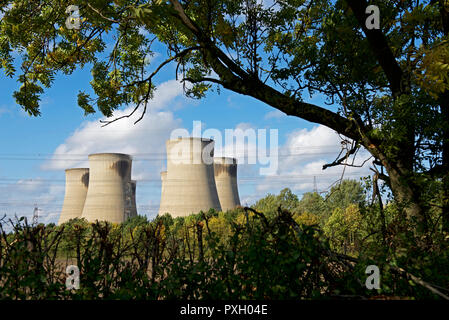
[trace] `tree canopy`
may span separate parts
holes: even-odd
[[[448,139],[449,121],[449,6],[446,1],[382,0],[376,2],[380,13],[380,29],[367,28],[367,0],[275,0],[271,2],[251,0],[137,0],[132,2],[123,0],[47,0],[5,0],[0,5],[3,16],[0,25],[0,63],[6,75],[17,78],[22,85],[14,94],[16,101],[31,115],[38,116],[40,96],[53,82],[58,71],[69,75],[78,67],[89,66],[92,72],[91,93],[79,91],[78,103],[85,113],[100,112],[110,118],[122,105],[135,104],[133,114],[139,110],[142,117],[155,91],[154,77],[169,63],[177,64],[175,76],[185,84],[185,93],[192,98],[202,98],[209,90],[223,88],[252,97],[288,114],[329,127],[342,135],[344,148],[334,162],[324,166],[358,165],[351,160],[362,146],[372,154],[375,185],[381,179],[390,187],[397,201],[401,203],[407,219],[420,232],[427,232],[431,228],[430,201],[440,207],[442,227],[449,231],[449,143]],[[167,50],[167,59],[159,65],[147,65],[156,42],[162,43]],[[326,97],[326,104],[318,105],[307,101],[316,94]],[[436,183],[440,187],[430,200],[425,187]],[[79,8],[79,22],[75,11],[67,10],[70,5]],[[115,44],[109,47],[106,39],[113,37]],[[14,69],[19,61],[20,70]]]

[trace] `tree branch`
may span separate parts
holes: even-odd
[[[345,155],[337,160],[333,161],[332,163],[323,165],[323,170],[327,169],[327,168],[335,166],[340,165],[345,161],[347,160],[349,156],[353,154],[357,151],[359,147],[357,146],[355,146],[348,151],[347,151]]]
[[[112,120],[100,120],[100,123],[104,123],[103,127],[124,118],[128,118],[132,116],[137,110],[140,106],[143,101],[145,101],[144,109],[142,114],[137,121],[134,122],[134,124],[138,123],[143,117],[146,111],[147,105],[151,91],[152,81],[153,77],[158,74],[159,71],[166,65],[176,59],[184,57],[188,53],[194,50],[200,49],[199,45],[194,47],[191,47],[183,50],[172,57],[168,58],[157,67],[150,75],[150,76],[143,80],[135,81],[125,86],[126,87],[132,86],[137,84],[141,84],[149,81],[149,86],[144,98],[140,100],[137,105],[132,112],[126,115],[116,118]]]
[[[207,77],[203,77],[198,79],[195,79],[187,77],[181,80],[181,82],[187,81],[192,83],[209,82],[215,83],[218,84],[223,85],[223,82],[218,79],[211,78]]]
[[[429,290],[433,293],[437,295],[446,300],[449,300],[449,296],[446,295],[428,283],[408,272],[402,268],[401,267],[397,267],[391,266],[393,270],[395,270],[406,275],[407,277],[411,278],[412,281],[420,285]]]
[[[87,6],[92,10],[99,15],[104,19],[110,22],[119,24],[121,22],[107,17],[102,14],[99,10],[93,7],[88,3],[87,2]]]
[[[265,84],[257,78],[252,77],[235,63],[207,37],[205,33],[187,16],[178,0],[170,0],[179,20],[189,29],[198,40],[206,61],[211,65],[213,70],[219,75],[223,83],[223,87],[242,94],[251,96],[289,115],[296,116],[308,121],[324,125],[354,140],[359,140],[360,135],[355,121],[347,119],[331,111],[312,104],[303,102],[288,96]]]
[[[403,80],[403,72],[395,58],[384,34],[378,29],[367,29],[366,24],[366,20],[367,16],[365,11],[368,6],[368,2],[365,0],[346,0],[349,6],[353,12],[369,43],[372,50],[384,72],[389,82],[390,89],[395,97],[407,91],[406,87]]]

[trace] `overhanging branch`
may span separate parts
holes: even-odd
[[[366,15],[365,11],[368,6],[368,2],[365,0],[346,0],[349,6],[353,12],[370,45],[371,49],[383,70],[389,82],[390,88],[394,96],[398,96],[406,91],[403,81],[403,72],[395,58],[384,34],[380,29],[367,29],[366,24],[367,15]]]
[[[152,84],[152,80],[154,76],[158,74],[158,73],[164,66],[173,61],[180,58],[184,57],[188,53],[194,50],[200,49],[200,46],[194,46],[183,50],[171,57],[167,59],[163,62],[145,79],[133,82],[124,86],[127,87],[132,86],[143,83],[148,82],[148,88],[146,93],[143,98],[139,100],[135,108],[129,114],[122,116],[116,118],[112,120],[100,120],[100,124],[101,123],[105,124],[102,127],[106,126],[112,123],[122,119],[131,117],[137,110],[141,106],[142,102],[145,102],[143,111],[140,117],[133,123],[135,124],[139,122],[143,117],[146,112],[147,106],[150,96]]]
[[[224,87],[235,92],[253,97],[289,115],[296,116],[308,121],[324,125],[354,140],[359,140],[360,136],[358,130],[358,126],[354,120],[350,120],[324,108],[297,100],[293,97],[288,96],[267,85],[258,79],[250,76],[236,64],[221,50],[212,41],[186,14],[182,6],[178,0],[170,0],[177,18],[188,28],[197,39],[205,59],[211,66],[214,71],[219,75]]]

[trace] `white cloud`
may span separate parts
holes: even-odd
[[[98,120],[84,122],[65,142],[57,147],[50,161],[45,162],[41,168],[45,170],[62,170],[73,167],[84,167],[88,165],[87,156],[92,153],[109,152],[125,153],[133,155],[138,159],[144,160],[150,156],[163,155],[165,147],[165,140],[169,138],[171,131],[181,125],[181,119],[175,119],[170,110],[180,103],[179,99],[182,95],[182,88],[177,81],[168,81],[158,86],[154,99],[149,102],[147,113],[141,121],[134,125],[140,114],[142,107],[131,117],[122,119],[103,127]],[[114,117],[120,117],[129,114],[135,106],[130,106],[124,110],[115,112]]]
[[[303,129],[294,131],[290,133],[285,144],[279,149],[279,175],[265,178],[256,188],[258,193],[267,192],[276,193],[281,189],[287,187],[298,193],[313,191],[315,178],[318,191],[326,191],[335,182],[340,179],[344,171],[344,178],[357,179],[362,176],[366,176],[370,174],[369,167],[370,161],[366,162],[362,168],[337,166],[328,168],[323,171],[323,165],[333,162],[341,150],[342,145],[341,140],[336,132],[324,126],[320,125],[309,129]],[[359,165],[371,155],[363,148],[359,152],[354,164]],[[347,163],[352,163],[352,159]]]
[[[281,111],[276,109],[276,110],[271,111],[265,114],[264,119],[267,120],[274,119],[278,119],[282,118],[286,116],[286,114]]]
[[[250,164],[255,164],[257,160],[257,131],[250,123],[242,122],[236,125],[233,132],[236,133],[235,129],[236,130],[241,130],[242,136],[239,138],[235,137],[235,140],[231,141],[227,141],[234,136],[226,137],[226,131],[222,133],[222,141],[215,141],[215,146],[214,155],[217,157],[229,157],[236,158],[239,165]],[[245,134],[253,132],[255,136],[245,136]]]
[[[109,152],[125,153],[133,155],[137,158],[146,158],[162,152],[165,140],[169,137],[171,130],[180,125],[180,120],[176,120],[171,112],[158,112],[147,114],[140,122],[135,125],[133,123],[136,119],[123,119],[102,128],[100,123],[96,121],[86,122],[78,129],[62,144],[57,147],[51,160],[43,164],[42,169],[47,170],[61,170],[73,167],[85,167],[87,164],[87,156],[92,153]],[[130,112],[129,108],[122,113]]]
[[[9,11],[13,6],[13,3],[9,3],[4,9],[3,7],[1,12],[0,10],[0,18],[1,20],[4,16],[5,12]]]
[[[181,120],[174,117],[173,111],[184,104],[181,85],[175,81],[169,81],[160,85],[148,107],[147,115],[136,125],[132,124],[140,115],[139,111],[131,118],[126,118],[104,127],[97,121],[86,121],[55,149],[52,158],[44,163],[41,168],[48,171],[55,170],[62,175],[64,169],[72,167],[88,167],[87,156],[92,153],[107,152],[127,153],[133,155],[133,178],[138,180],[137,199],[140,214],[154,215],[158,210],[160,190],[160,172],[166,167],[165,152],[165,140],[169,138],[171,131],[181,126]],[[238,178],[242,205],[251,204],[268,192],[277,193],[281,188],[289,187],[295,192],[299,193],[313,190],[315,175],[319,191],[324,190],[341,176],[343,167],[333,167],[323,171],[322,166],[333,161],[341,149],[341,140],[335,132],[323,126],[316,126],[310,129],[295,130],[289,134],[284,145],[279,147],[279,175],[270,177],[261,176],[259,172],[259,164],[255,165],[248,164],[245,154],[256,154],[257,146],[255,142],[237,141],[237,145],[224,141],[225,133],[223,131],[223,145],[217,144],[215,151],[215,156],[233,156],[238,158],[239,168]],[[19,181],[8,187],[0,187],[0,195],[9,203],[17,202],[14,210],[18,213],[27,213],[31,217],[35,200],[41,209],[41,222],[57,222],[64,195],[64,181],[54,184],[39,178],[32,181]],[[368,164],[363,168],[347,168],[345,176],[353,178],[369,174]],[[242,122],[236,125],[234,129],[256,129],[249,123]],[[115,117],[128,114],[133,108],[129,107],[125,110],[116,112]],[[366,151],[360,151],[358,164],[369,156]]]
[[[309,129],[302,129],[291,132],[288,136],[287,141],[280,151],[279,150],[282,166],[283,171],[289,171],[299,163],[303,163],[336,156],[341,149],[341,140],[336,132],[324,126],[320,125]]]

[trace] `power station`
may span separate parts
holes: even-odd
[[[214,171],[216,186],[222,210],[227,211],[235,208],[240,205],[240,201],[239,196],[237,182],[237,163],[236,159],[232,158],[223,157],[214,158]]]
[[[57,224],[61,224],[71,219],[81,217],[85,202],[88,189],[89,181],[89,168],[74,168],[65,170],[66,181],[64,201],[63,206],[59,220]]]
[[[235,208],[240,205],[237,181],[237,159],[224,157],[214,158],[214,146],[215,142],[211,139],[189,137],[166,140],[167,171],[161,172],[161,195],[159,215],[168,213],[174,217],[185,216],[202,211],[206,212],[212,208],[218,211],[225,211]],[[132,159],[130,155],[119,153],[97,153],[88,156],[89,168],[66,169],[66,187],[64,203],[58,224],[63,223],[73,218],[84,218],[88,221],[106,221],[114,223],[121,223],[132,217],[137,216],[136,195],[137,180],[131,180]]]
[[[159,214],[170,213],[173,217],[184,216],[201,211],[207,211],[212,208],[221,212],[221,208],[215,182],[213,162],[214,148],[214,141],[210,139],[196,138],[179,138],[166,141],[167,161],[167,173],[161,175],[163,182],[163,191],[161,196],[161,200]]]
[[[102,221],[108,221],[114,223],[121,223],[133,215],[131,173],[132,160],[130,156],[126,154],[114,153],[89,154],[90,177],[89,182],[89,186],[83,211],[81,217],[92,222],[96,220]]]

